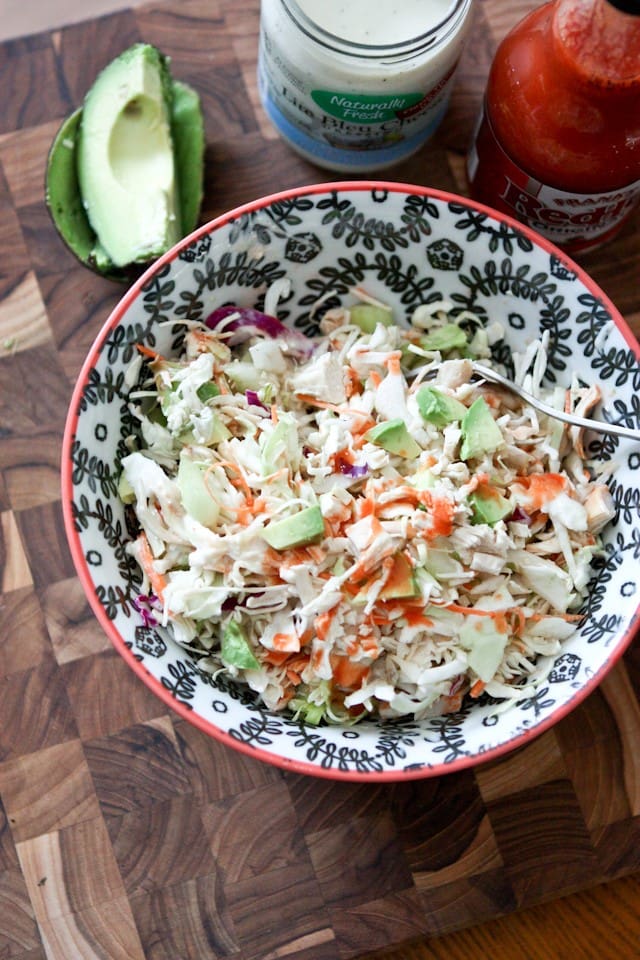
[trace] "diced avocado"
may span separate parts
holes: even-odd
[[[186,512],[197,521],[207,527],[213,527],[217,522],[220,510],[219,505],[207,486],[205,476],[207,464],[198,462],[183,454],[180,459],[176,480],[178,486],[180,490],[183,505]]]
[[[433,489],[436,485],[436,479],[432,471],[427,467],[423,467],[417,471],[413,476],[407,478],[408,482],[415,488],[418,490],[422,490]]]
[[[412,565],[404,554],[398,552],[393,559],[393,566],[390,574],[386,582],[379,595],[383,599],[391,599],[413,597],[417,595],[417,588],[414,576]]]
[[[206,440],[206,445],[216,445],[232,437],[232,433],[219,416],[214,415]]]
[[[491,616],[466,616],[465,621],[459,632],[459,639],[462,646],[468,651],[467,656],[468,665],[485,684],[491,681],[501,663],[506,645],[509,638],[507,632],[498,632]]]
[[[134,503],[136,499],[135,492],[132,486],[128,480],[124,472],[119,477],[117,489],[118,489],[118,495],[121,501],[126,504]]]
[[[302,546],[314,543],[324,536],[324,519],[319,506],[315,505],[303,509],[297,513],[280,520],[271,521],[262,532],[262,536],[273,549],[280,550]]]
[[[154,47],[148,44],[135,44],[106,66],[88,92],[83,106],[78,145],[78,174],[81,193],[89,221],[103,248],[116,266],[148,261],[162,254],[181,237],[182,225],[177,189],[170,115],[172,91],[167,59]]]
[[[409,432],[403,420],[398,418],[380,423],[366,432],[363,438],[368,442],[381,447],[389,452],[407,459],[415,459],[423,450]]]
[[[513,513],[513,504],[501,494],[499,490],[487,484],[483,484],[469,495],[468,499],[473,509],[472,523],[493,525]]]
[[[434,329],[421,338],[419,342],[422,349],[430,351],[438,351],[442,353],[446,353],[456,349],[461,350],[467,346],[467,338],[464,330],[456,324],[447,324],[439,328]]]
[[[349,308],[350,319],[352,323],[356,324],[364,333],[372,333],[379,323],[389,327],[394,323],[392,311],[387,308],[365,303],[361,303]]]
[[[501,430],[496,423],[484,398],[479,396],[467,411],[461,423],[462,441],[460,456],[464,461],[493,452],[499,448],[504,442]]]
[[[184,237],[193,231],[197,225],[203,197],[203,187],[205,136],[202,112],[198,93],[187,84],[176,80],[172,84],[171,119],[171,132],[174,148],[174,155],[181,220],[181,232]]]
[[[416,395],[416,399],[420,413],[425,420],[441,427],[455,421],[461,421],[466,415],[468,408],[456,399],[431,386],[423,385],[419,389]]]
[[[197,388],[196,393],[201,402],[204,403],[220,394],[220,389],[213,381],[209,381],[202,384]]]
[[[258,390],[261,385],[261,377],[260,372],[252,362],[240,360],[233,360],[225,365],[224,372],[226,377],[231,380],[237,389],[243,391],[249,389]]]
[[[224,627],[221,642],[221,648],[220,652],[221,658],[225,664],[242,669],[259,669],[259,663],[252,651],[242,626],[236,621],[232,620]]]
[[[284,413],[280,417],[278,422],[264,443],[262,450],[261,463],[264,475],[269,475],[276,472],[280,467],[287,467],[295,470],[299,464],[300,446],[298,439],[297,423],[292,414]]]

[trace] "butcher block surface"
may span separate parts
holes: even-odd
[[[153,42],[171,57],[173,75],[194,85],[202,97],[207,139],[204,221],[244,201],[290,186],[336,178],[296,156],[277,136],[259,107],[255,78],[258,26],[258,0],[171,0],[0,44],[0,648],[0,956],[4,960],[268,960],[345,960],[415,942],[401,957],[473,957],[495,917],[535,915],[536,903],[587,903],[562,898],[581,890],[595,912],[591,939],[608,926],[617,957],[638,957],[638,932],[597,907],[622,882],[621,905],[640,890],[628,879],[640,872],[640,650],[636,642],[594,693],[553,729],[503,759],[464,772],[397,785],[335,783],[278,770],[217,743],[174,714],[130,672],[90,613],[66,545],[60,506],[59,459],[65,415],[80,364],[123,289],[81,267],[58,239],[44,205],[43,182],[47,151],[61,120],[79,104],[99,69],[135,40]],[[394,179],[465,193],[464,158],[496,43],[532,3],[485,0],[474,7],[475,24],[446,120],[429,147],[390,173]],[[636,216],[616,241],[580,261],[622,311],[637,336],[640,331],[640,218]],[[554,958],[551,946],[535,953],[535,936],[504,956]],[[444,935],[467,930],[462,940]]]

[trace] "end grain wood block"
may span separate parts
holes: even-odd
[[[0,761],[32,753],[50,746],[78,738],[78,730],[71,709],[64,681],[54,659],[49,656],[35,667],[0,677]]]
[[[571,781],[563,780],[540,785],[498,800],[487,805],[490,818],[505,866],[506,873],[512,884],[518,906],[530,905],[548,897],[557,897],[574,891],[583,885],[585,876],[589,876],[592,882],[597,882],[603,878]]]
[[[15,841],[20,842],[60,829],[81,821],[100,817],[100,806],[80,740],[72,740],[0,764],[0,791]]]
[[[0,114],[0,134],[36,126],[57,118],[61,119],[69,112],[70,101],[58,69],[52,38],[49,34],[44,33],[11,41],[0,45],[0,87],[3,91],[3,108]],[[48,95],[41,95],[45,89]]]
[[[185,765],[180,754],[171,719],[167,716],[129,727],[107,737],[86,741],[84,747],[87,763],[92,776],[100,806],[105,816],[113,817],[146,807],[158,800],[164,800],[192,792]]]

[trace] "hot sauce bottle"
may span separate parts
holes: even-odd
[[[573,254],[600,245],[615,235],[640,201],[640,0],[554,0],[533,11],[508,34],[498,48],[490,72],[482,114],[467,164],[471,196],[522,221]]]

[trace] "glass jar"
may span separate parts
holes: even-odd
[[[471,0],[378,0],[373,4],[368,0],[262,0],[258,72],[259,90],[265,112],[284,139],[303,156],[321,166],[344,172],[369,172],[389,167],[417,151],[435,131],[447,109],[454,73],[466,39]]]
[[[640,203],[640,0],[553,0],[531,11],[499,44],[490,70],[483,108],[467,163],[470,191],[473,198],[521,220],[573,255],[598,247],[616,235]]]

